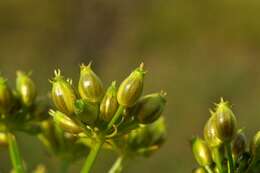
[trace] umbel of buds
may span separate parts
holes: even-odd
[[[120,153],[133,153],[147,156],[159,149],[165,139],[165,131],[163,120],[160,118],[166,102],[164,92],[147,95],[142,97],[144,77],[145,72],[143,62],[139,67],[132,71],[130,75],[120,84],[118,90],[114,80],[105,91],[102,82],[98,76],[91,68],[91,63],[87,66],[81,64],[80,71],[80,75],[77,90],[74,90],[71,80],[66,80],[61,74],[60,70],[55,71],[55,76],[51,82],[52,84],[51,98],[57,110],[50,110],[49,113],[53,118],[56,125],[65,132],[78,136],[80,141],[98,151],[102,146],[108,148],[116,150],[124,150]],[[89,167],[87,165],[82,172],[88,172]],[[123,147],[116,145],[119,140]],[[115,147],[111,148],[111,143],[115,143]],[[136,148],[129,146],[138,146]],[[126,117],[126,112],[128,112]]]
[[[252,141],[249,149],[247,139],[243,129],[237,130],[237,125],[236,118],[228,103],[221,99],[220,103],[216,105],[215,112],[211,111],[211,115],[204,128],[204,137],[206,142],[200,139],[196,148],[193,144],[193,153],[199,165],[206,169],[204,170],[200,167],[193,171],[200,171],[210,173],[227,173],[225,172],[234,173],[258,173],[260,166],[260,132],[257,132]],[[205,146],[209,146],[208,149],[203,150],[198,148],[208,148]],[[211,159],[205,159],[211,157],[212,157],[212,162],[210,162]],[[199,154],[199,150],[205,151]],[[207,162],[208,167],[204,167]]]

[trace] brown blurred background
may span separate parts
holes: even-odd
[[[38,87],[40,96],[46,94],[50,89],[50,85],[47,79],[52,78],[54,68],[61,68],[64,74],[76,80],[79,74],[79,63],[93,61],[93,67],[103,80],[106,86],[113,80],[121,81],[127,74],[141,62],[144,61],[148,72],[146,78],[145,93],[162,90],[168,91],[168,105],[165,112],[168,128],[168,140],[164,147],[149,159],[139,159],[128,162],[123,172],[128,173],[137,172],[162,173],[186,173],[196,166],[188,141],[194,135],[201,135],[203,126],[209,115],[208,110],[221,96],[232,102],[241,127],[246,127],[247,135],[251,137],[254,132],[260,128],[260,58],[260,2],[256,0],[226,0],[210,1],[202,0],[198,1],[190,0],[166,0],[162,1],[154,0],[111,1],[103,0],[47,0],[43,1],[27,0],[0,1],[0,69],[3,75],[9,78],[9,82],[14,83],[16,69],[31,71]],[[30,136],[21,134],[19,140],[21,151],[30,169],[41,163],[48,165],[50,173],[56,173],[58,161],[47,157],[45,150],[37,140]],[[115,159],[115,154],[105,151],[99,156],[94,168],[94,172],[102,173],[107,171]],[[5,173],[11,168],[7,152],[0,150],[0,170]],[[70,173],[79,172],[82,160],[71,167]]]

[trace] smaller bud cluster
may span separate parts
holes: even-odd
[[[235,116],[232,110],[230,105],[225,100],[221,99],[220,103],[216,105],[215,111],[210,111],[211,115],[204,127],[204,139],[198,138],[194,138],[191,143],[192,145],[192,150],[195,158],[200,167],[193,170],[194,173],[198,172],[219,173],[254,173],[259,172],[260,164],[260,131],[255,135],[249,147],[248,142],[243,129],[237,129],[237,121]]]
[[[36,134],[40,132],[40,128],[38,123],[43,119],[47,118],[46,113],[48,109],[46,105],[42,102],[36,99],[36,87],[34,82],[31,78],[30,75],[20,71],[17,71],[16,85],[16,89],[12,89],[9,85],[7,81],[4,77],[0,76],[0,125],[1,129],[0,130],[0,144],[4,143],[5,137],[4,133],[7,131],[23,131],[32,134]]]

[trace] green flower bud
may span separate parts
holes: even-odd
[[[195,158],[199,165],[204,167],[207,166],[211,165],[212,163],[211,153],[209,148],[205,141],[197,137],[195,138],[191,141],[193,154],[194,154]]]
[[[133,109],[133,115],[136,116],[140,123],[144,124],[148,124],[153,122],[157,120],[160,116],[163,111],[164,108],[166,103],[165,97],[166,93],[162,92],[160,93],[156,93],[144,96],[137,102]]]
[[[36,89],[35,84],[29,76],[22,72],[21,71],[17,71],[16,88],[19,95],[21,99],[21,102],[26,106],[31,106],[34,101],[36,97]]]
[[[5,79],[1,77],[0,78],[0,114],[5,113],[6,113],[11,110],[12,104],[12,93],[10,89],[7,84],[6,79]]]
[[[82,65],[81,65],[80,69],[81,69],[80,73],[80,77],[78,87],[79,93],[82,99],[87,100],[85,101],[96,103],[96,102],[100,102],[103,96],[103,91],[104,93],[102,81],[100,79],[92,70],[91,67],[91,62],[88,66]]]
[[[236,160],[237,160],[239,156],[245,152],[246,152],[247,144],[247,140],[245,135],[242,129],[240,129],[237,133],[233,141],[232,142],[232,151],[233,159]]]
[[[52,100],[55,106],[62,112],[70,116],[70,115],[74,113],[75,107],[74,109],[74,105],[76,101],[76,95],[73,88],[72,87],[70,82],[65,80],[63,76],[61,76],[60,71],[61,70],[58,70],[54,72],[56,74],[52,82],[51,80],[52,85],[52,89],[51,94]]]
[[[131,151],[135,152],[144,156],[148,156],[158,150],[162,145],[165,141],[166,137],[166,133],[165,122],[163,118],[162,117],[153,123],[148,125],[144,125],[136,129],[131,131],[128,136],[128,145]]]
[[[115,80],[107,90],[105,95],[100,105],[100,115],[101,119],[105,120],[106,121],[110,121],[113,116],[116,112],[118,107],[117,96],[116,98],[117,92],[116,83]]]
[[[144,73],[143,67],[143,63],[135,70],[123,81],[119,87],[117,97],[119,104],[125,107],[130,107],[134,105],[141,95],[142,94],[143,86],[143,80],[145,72]]]
[[[253,138],[251,142],[251,148],[250,146],[251,153],[254,157],[255,158],[260,159],[260,131],[258,131]]]
[[[77,100],[75,104],[75,112],[78,118],[85,123],[89,125],[93,125],[96,121],[98,117],[99,109],[98,105],[84,101],[85,100]]]
[[[7,147],[8,145],[8,138],[6,133],[0,132],[0,147]]]
[[[216,130],[218,138],[224,142],[230,142],[233,138],[236,133],[236,129],[237,123],[236,118],[229,106],[227,102],[224,102],[224,101],[222,98],[221,101],[218,105],[217,103],[216,114],[216,122],[215,120]]]
[[[215,121],[216,116],[213,113],[210,118],[207,122],[204,128],[204,136],[205,140],[209,146],[209,147],[213,148],[214,147],[219,147],[223,142],[218,138],[216,132],[217,134],[216,130]]]
[[[193,169],[192,173],[207,173],[205,169],[202,167],[197,168]]]
[[[77,124],[66,115],[63,113],[59,111],[55,111],[51,110],[50,109],[49,114],[53,116],[54,122],[58,124],[64,131],[74,134],[77,134],[83,131],[81,127],[77,125]]]

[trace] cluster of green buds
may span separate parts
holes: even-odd
[[[149,126],[160,118],[166,102],[165,98],[166,94],[162,92],[142,96],[143,90],[145,72],[143,63],[130,74],[117,88],[116,81],[113,81],[106,91],[104,90],[104,86],[98,75],[91,69],[91,62],[88,66],[82,65],[80,67],[80,77],[78,81],[78,87],[74,87],[71,80],[62,76],[60,70],[56,70],[52,83],[51,97],[56,110],[50,110],[49,113],[53,118],[56,125],[65,132],[78,137],[80,141],[97,150],[95,147],[97,145],[104,148],[109,148],[114,150],[118,150],[118,147],[115,142],[121,139],[126,143],[133,137],[132,130],[143,131],[142,129],[149,129],[148,132],[140,132],[136,133],[136,137],[140,134],[149,136],[151,133],[155,133],[153,138],[147,143],[145,139],[144,146],[139,146],[139,148],[150,147],[157,148],[161,145],[157,141],[162,138],[160,128],[155,125]],[[125,140],[127,137],[129,140]]]
[[[191,143],[192,147],[192,150],[196,160],[200,167],[193,170],[194,173],[258,173],[260,169],[260,132],[257,133],[253,139],[250,146],[248,145],[248,141],[244,132],[244,129],[238,129],[236,117],[232,111],[229,103],[221,99],[220,103],[216,105],[215,111],[210,111],[211,115],[206,124],[204,128],[204,139],[197,137],[194,138]]]
[[[40,100],[36,100],[36,89],[35,84],[30,77],[30,75],[20,71],[18,71],[16,81],[16,89],[12,90],[9,86],[6,79],[0,75],[0,133],[19,131],[26,132],[30,134],[37,134],[40,130],[39,122],[43,119],[47,118],[47,106]]]

